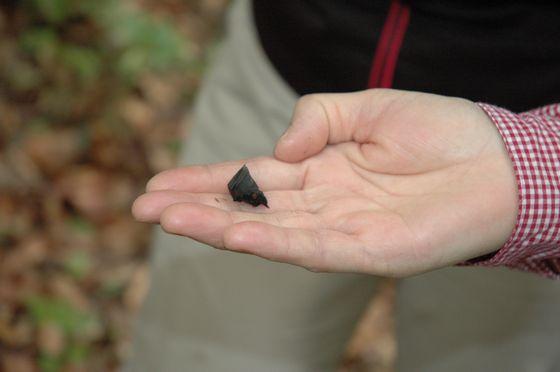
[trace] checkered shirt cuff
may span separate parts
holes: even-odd
[[[546,106],[520,114],[516,114],[504,109],[484,103],[478,103],[494,123],[502,136],[514,168],[518,185],[519,205],[516,227],[504,246],[495,253],[469,261],[477,265],[494,266],[504,266],[536,273],[547,277],[560,279],[560,104]]]

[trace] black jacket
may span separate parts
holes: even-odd
[[[393,88],[420,91],[460,97],[497,104],[515,111],[520,111],[546,104],[560,101],[560,1],[478,1],[410,0],[400,4],[409,12],[391,83]],[[300,94],[319,92],[343,92],[359,90],[374,86],[369,82],[374,56],[393,1],[381,0],[253,0],[253,7],[256,26],[263,47],[273,64],[289,84]]]

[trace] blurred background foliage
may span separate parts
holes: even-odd
[[[130,353],[131,323],[148,287],[147,250],[150,227],[134,222],[130,215],[130,205],[152,174],[173,166],[188,124],[188,110],[209,54],[218,36],[226,0],[5,0],[0,3],[0,371],[114,371]]]

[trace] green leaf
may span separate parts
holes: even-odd
[[[78,363],[84,361],[88,357],[90,349],[85,345],[81,344],[73,343],[65,350],[64,355],[64,360],[68,363]]]
[[[82,81],[89,82],[98,78],[101,70],[101,62],[98,53],[92,49],[70,45],[65,45],[61,50],[61,60],[67,67],[75,72]]]
[[[40,370],[43,372],[59,372],[63,365],[63,360],[61,356],[54,356],[47,354],[40,354],[38,362]]]
[[[26,125],[30,132],[35,133],[44,133],[50,131],[48,130],[52,130],[49,122],[46,118],[42,117],[36,117],[29,119],[29,120]]]
[[[58,38],[54,30],[47,28],[34,28],[24,32],[19,39],[21,47],[29,54],[34,56],[42,63],[53,61],[56,55],[58,47]]]
[[[98,320],[93,314],[85,313],[75,308],[65,301],[47,297],[35,296],[30,298],[26,302],[26,306],[34,321],[39,324],[51,322],[61,327],[67,335],[74,336],[79,336],[87,333],[90,329],[98,324]]]
[[[72,276],[78,280],[84,278],[88,274],[91,269],[93,265],[89,254],[82,250],[73,250],[69,255],[64,262],[64,267],[67,272]]]
[[[102,298],[111,299],[121,296],[125,289],[124,284],[116,281],[105,281],[99,289],[96,294]]]
[[[159,71],[177,68],[184,68],[192,59],[192,55],[188,53],[189,41],[182,37],[172,24],[163,20],[156,20],[147,14],[121,7],[115,7],[114,13],[104,18],[104,23],[107,29],[108,40],[117,52],[117,72],[125,79],[130,80],[135,78],[140,73],[154,70]]]
[[[10,88],[17,92],[24,92],[38,88],[43,81],[43,77],[39,69],[30,63],[24,60],[20,60],[17,64],[10,64],[7,69],[10,73],[6,75],[7,82]]]
[[[70,9],[71,1],[69,0],[33,0],[32,4],[39,14],[43,17],[49,22],[57,24],[60,23],[66,19],[70,12],[71,8]]]
[[[84,218],[79,216],[75,216],[73,217],[68,219],[66,222],[71,229],[77,232],[87,234],[91,234],[95,233],[95,227],[91,222]]]
[[[182,146],[183,140],[179,138],[175,138],[177,139],[173,139],[167,142],[166,146],[171,153],[175,156],[179,154],[181,150]]]
[[[121,56],[117,62],[117,70],[123,79],[133,81],[142,71],[146,69],[147,63],[147,56],[143,50],[131,48],[124,52]]]

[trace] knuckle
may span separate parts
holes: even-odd
[[[151,191],[156,191],[164,189],[168,188],[167,187],[167,177],[169,173],[169,171],[164,171],[155,175],[147,182],[146,187],[146,191],[150,192]]]
[[[297,111],[300,113],[307,113],[307,115],[315,115],[328,116],[328,107],[327,103],[323,94],[309,94],[302,97],[298,100],[297,107]]]
[[[298,100],[298,104],[302,105],[306,105],[320,103],[322,100],[322,95],[317,93],[313,93],[311,94],[307,94],[303,96]]]

